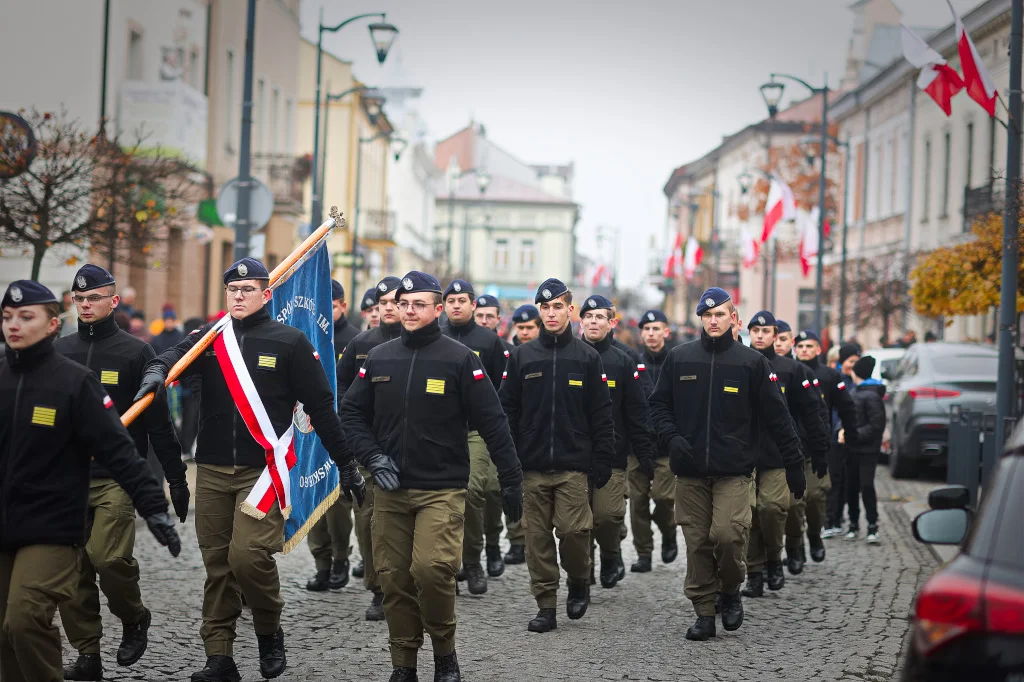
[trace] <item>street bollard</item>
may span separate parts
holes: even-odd
[[[949,415],[949,428],[947,452],[947,483],[951,485],[960,485],[967,486],[966,476],[962,468],[962,458],[960,454],[965,448],[964,437],[965,425],[963,421],[964,414],[960,405],[951,405]]]
[[[978,499],[981,457],[981,445],[983,413],[971,411],[966,413],[967,419],[967,427],[964,439],[965,445],[962,456],[964,460],[963,469],[966,479],[966,483],[970,496],[971,508],[978,509]]]
[[[982,429],[980,435],[982,441],[981,446],[982,476],[982,495],[987,490],[999,458],[999,451],[995,436],[996,414],[983,414]]]

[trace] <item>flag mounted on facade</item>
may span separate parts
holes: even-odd
[[[665,279],[674,279],[678,277],[682,274],[683,257],[683,241],[681,232],[677,232],[673,246],[664,266],[663,271],[663,275]]]
[[[916,85],[934,100],[947,116],[951,116],[951,100],[963,89],[964,84],[959,75],[938,52],[933,49],[921,38],[907,27],[901,24],[901,36],[904,54],[908,62],[921,70]]]
[[[766,242],[779,222],[785,220],[793,220],[796,216],[795,198],[789,186],[776,177],[772,177],[764,214],[764,221],[761,241]]]
[[[746,230],[741,230],[741,247],[743,262],[743,267],[749,268],[756,264],[759,253],[759,245],[756,239]]]
[[[690,235],[686,244],[685,254],[683,258],[683,274],[687,281],[692,280],[695,273],[703,258],[703,250],[695,236]]]
[[[322,243],[315,247],[287,279],[276,286],[269,310],[274,319],[301,330],[311,342],[328,378],[332,391],[336,391],[336,375],[334,363],[332,300],[330,260],[326,245]],[[289,472],[291,511],[286,521],[284,552],[288,552],[298,544],[315,523],[337,499],[339,494],[339,479],[337,469],[312,427],[300,402],[294,407],[293,422],[295,462]]]
[[[820,248],[819,237],[820,208],[816,207],[803,216],[802,224],[799,231],[800,235],[799,251],[802,273],[804,277],[808,276],[813,263],[817,256]],[[827,238],[830,233],[830,223],[826,220],[824,226],[824,234]]]
[[[997,91],[993,82],[973,42],[967,33],[959,15],[953,7],[952,3],[947,0],[950,10],[954,17],[955,27],[954,33],[957,43],[963,77],[963,83],[967,93],[971,98],[978,102],[991,117],[995,117],[995,107]]]

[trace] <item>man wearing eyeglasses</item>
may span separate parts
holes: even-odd
[[[236,622],[241,612],[242,595],[250,608],[259,651],[261,676],[271,679],[282,674],[286,666],[284,634],[279,621],[284,604],[274,554],[283,550],[285,517],[276,501],[260,520],[242,511],[242,504],[266,468],[268,451],[255,439],[221,370],[221,360],[232,367],[230,374],[247,373],[255,390],[252,405],[260,401],[278,438],[291,426],[296,402],[301,402],[324,447],[337,465],[343,494],[361,504],[365,484],[344,442],[332,392],[316,351],[302,331],[273,320],[265,306],[272,298],[267,268],[256,259],[242,258],[224,273],[226,305],[241,367],[230,358],[219,358],[213,347],[202,354],[185,373],[198,378],[201,385],[200,428],[197,447],[196,533],[207,574],[203,605],[203,623],[200,631],[208,659],[205,667],[191,676],[193,682],[241,679],[232,656]],[[161,393],[168,372],[212,326],[207,324],[148,364],[136,401],[151,392]]]
[[[457,682],[462,679],[456,655],[455,575],[460,563],[467,493],[471,472],[468,430],[478,430],[498,471],[506,513],[513,522],[522,516],[522,476],[507,420],[480,358],[469,348],[444,335],[437,323],[443,308],[441,286],[432,275],[412,270],[403,278],[396,294],[403,327],[400,338],[371,349],[341,403],[342,421],[350,446],[375,479],[373,534],[374,562],[383,590],[393,669],[391,682],[415,682],[418,657],[425,629],[431,638],[435,662],[435,682]]]
[[[372,296],[373,305],[380,312],[380,324],[357,335],[348,345],[347,351],[336,364],[338,409],[356,377],[359,369],[365,362],[369,351],[400,336],[401,326],[395,295],[401,281],[396,276],[386,276],[374,288],[368,291],[364,299]],[[364,587],[373,594],[371,602],[365,613],[365,619],[371,621],[384,621],[383,594],[373,560],[373,547],[371,529],[374,495],[374,487],[369,471],[361,467],[360,472],[368,481],[366,496],[363,504],[355,510],[355,527],[362,562],[352,570],[354,576],[363,578]]]
[[[105,467],[94,460],[92,464],[86,532],[86,558],[73,599],[60,605],[61,620],[69,641],[78,653],[78,659],[64,670],[65,680],[102,680],[100,645],[102,634],[99,589],[106,595],[109,610],[122,622],[123,633],[116,657],[118,664],[126,667],[138,661],[147,649],[151,613],[142,603],[139,585],[139,563],[134,559],[135,521],[131,500]],[[118,328],[113,315],[120,301],[113,276],[104,268],[88,263],[76,272],[71,289],[78,316],[77,333],[56,339],[55,351],[89,368],[97,377],[121,414],[132,405],[147,363],[156,356],[149,344]],[[175,512],[183,523],[187,514],[190,496],[179,446],[171,424],[166,397],[162,394],[158,401],[128,428],[140,457],[146,458],[151,444],[169,483]]]

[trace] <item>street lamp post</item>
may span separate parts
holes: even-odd
[[[351,292],[357,292],[358,231],[360,220],[360,202],[362,145],[370,143],[384,137],[388,137],[391,144],[391,151],[394,155],[395,161],[397,162],[408,143],[405,139],[394,135],[389,132],[381,132],[369,138],[359,138],[357,142],[357,162],[354,212],[352,222],[351,265]]]
[[[823,263],[825,231],[826,170],[826,159],[828,135],[828,94],[830,90],[827,85],[827,74],[826,84],[818,89],[802,79],[791,75],[771,73],[769,82],[762,85],[760,89],[772,119],[778,112],[778,106],[785,84],[776,82],[776,78],[785,78],[803,85],[816,95],[822,95],[821,133],[820,138],[820,176],[819,199],[818,250],[816,268],[816,279],[814,317],[814,330],[820,334],[822,329],[822,309]]]
[[[334,26],[325,26],[323,22],[323,8],[321,8],[318,29],[316,77],[314,109],[314,138],[311,173],[312,194],[311,225],[316,226],[322,222],[322,200],[320,194],[322,189],[318,184],[318,172],[322,64],[322,41],[324,32],[336,32],[354,21],[366,18],[379,17],[380,21],[370,24],[369,29],[379,64],[384,62],[398,32],[397,28],[386,21],[386,13],[371,13],[356,15]]]
[[[326,169],[326,161],[328,146],[328,130],[330,107],[331,101],[339,101],[349,94],[371,90],[370,86],[359,85],[336,94],[326,94],[325,101],[323,143],[323,151],[321,157],[320,181],[319,188],[325,187]],[[328,91],[330,88],[330,82],[328,81],[327,85]],[[371,122],[374,117],[371,114]]]

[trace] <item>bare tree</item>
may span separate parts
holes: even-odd
[[[154,244],[166,238],[167,231],[182,218],[182,210],[195,191],[195,169],[187,163],[146,146],[146,137],[139,131],[130,144],[85,132],[63,112],[58,115],[34,111],[26,116],[38,141],[37,156],[21,175],[0,182],[0,243],[30,248],[33,254],[31,277],[37,279],[43,259],[48,250],[61,244],[107,251],[111,264],[116,259],[142,264]],[[125,243],[130,248],[118,250],[118,243]],[[7,139],[0,139],[3,148],[9,147]]]
[[[911,308],[910,287],[907,276],[907,263],[913,261],[917,256],[907,256],[902,252],[891,252],[858,261],[849,285],[853,301],[851,316],[859,329],[877,325],[881,327],[883,338],[889,338],[891,326],[897,316],[902,320]]]

